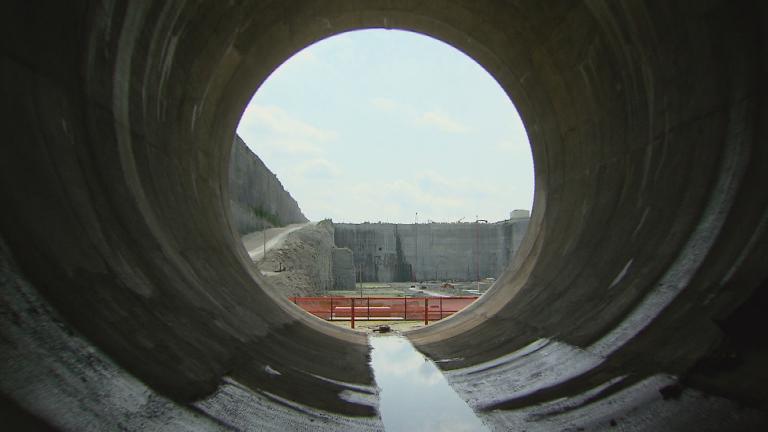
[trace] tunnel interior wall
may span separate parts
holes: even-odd
[[[765,429],[765,416],[755,420],[754,410],[766,410],[760,346],[729,335],[761,333],[733,315],[761,313],[741,306],[750,302],[768,279],[766,101],[766,7],[760,1],[579,1],[503,2],[484,0],[299,2],[2,2],[0,61],[5,144],[0,147],[0,231],[3,237],[2,394],[20,409],[58,428],[78,430],[83,423],[117,430],[117,412],[142,424],[177,425],[152,416],[161,400],[186,412],[193,424],[233,425],[242,417],[288,419],[286,404],[299,420],[319,411],[360,419],[376,419],[376,407],[339,397],[352,387],[365,390],[368,400],[376,400],[364,337],[301,315],[287,302],[261,288],[261,279],[251,271],[229,216],[228,168],[236,124],[253,92],[282,61],[310,43],[351,29],[397,28],[429,34],[468,53],[495,77],[519,109],[532,144],[536,189],[531,223],[510,268],[484,297],[451,318],[409,334],[410,340],[452,374],[454,388],[500,430],[522,425],[528,430],[579,428],[606,429],[620,421],[625,430],[661,430],[669,420],[676,430]],[[68,386],[63,372],[84,384],[92,371],[142,384],[140,390],[117,400],[111,386]],[[232,403],[232,395],[253,396],[237,410],[199,405],[219,396]],[[498,392],[481,393],[467,376]],[[45,321],[46,338],[32,323]],[[116,370],[105,368],[98,359],[110,359]],[[84,349],[70,350],[72,339]]]
[[[166,401],[216,429],[232,419],[217,420],[192,405],[213,398],[231,398],[230,390],[255,399],[252,404],[278,414],[282,399],[328,413],[376,420],[374,405],[341,399],[338,395],[356,385],[365,390],[374,380],[367,365],[368,349],[364,336],[315,321],[308,321],[287,300],[260,288],[262,281],[250,266],[230,217],[229,165],[237,119],[255,87],[250,84],[231,95],[226,91],[239,54],[225,48],[231,45],[240,10],[213,4],[75,1],[66,3],[3,2],[1,12],[3,37],[0,73],[9,144],[0,150],[0,190],[4,207],[18,209],[0,214],[0,231],[6,246],[2,260],[15,263],[2,276],[3,298],[39,296],[56,314],[3,300],[3,353],[30,352],[30,371],[13,355],[3,356],[3,395],[11,395],[20,407],[60,428],[79,431],[85,424],[101,430],[116,430],[122,416],[137,416],[158,427],[172,428],[175,423],[152,418],[153,400]],[[106,394],[126,403],[109,404],[104,392],[68,385],[62,374],[87,382],[92,371],[140,382],[143,389],[121,395],[107,384]],[[32,327],[25,331],[27,348],[9,335],[35,314],[63,330],[56,337],[40,338]],[[66,335],[86,346],[80,350],[72,350]],[[301,350],[303,365],[289,360]],[[46,390],[62,398],[39,398]],[[101,366],[100,359],[108,359],[115,370]],[[349,363],[340,371],[336,362]],[[19,295],[21,287],[34,287]]]

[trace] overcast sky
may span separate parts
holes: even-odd
[[[276,70],[254,95],[237,130],[246,143],[268,166],[297,201],[306,216],[313,221],[331,217],[336,222],[389,222],[412,223],[418,211],[419,222],[485,219],[492,221],[506,219],[512,209],[531,209],[533,193],[533,171],[529,143],[516,109],[492,77],[469,57],[446,44],[419,34],[388,30],[369,30],[346,33],[321,41],[301,51]]]

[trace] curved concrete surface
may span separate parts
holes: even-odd
[[[518,106],[532,142],[537,185],[532,224],[520,255],[488,295],[453,318],[410,334],[412,341],[445,368],[450,382],[493,428],[537,430],[584,429],[663,430],[756,430],[764,427],[768,396],[766,374],[766,222],[768,150],[766,146],[766,8],[759,1],[541,1],[517,2],[444,0],[120,2],[2,2],[2,82],[5,143],[0,148],[2,331],[0,356],[4,419],[32,429],[104,430],[109,429],[200,430],[223,429],[380,429],[364,337],[305,316],[283,300],[260,289],[228,221],[227,165],[236,123],[252,93],[276,66],[305,45],[346,30],[377,27],[413,30],[438,38],[468,53],[492,73]]]

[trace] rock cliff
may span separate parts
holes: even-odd
[[[229,180],[230,194],[230,204],[232,220],[238,232],[242,235],[272,227],[282,226],[293,223],[300,223],[309,221],[302,212],[297,202],[285,189],[275,174],[270,171],[266,166],[246,145],[240,137],[236,135],[233,145],[230,162]]]

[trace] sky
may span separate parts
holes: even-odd
[[[533,168],[527,135],[514,105],[496,82],[481,66],[453,47],[424,35],[394,30],[365,30],[341,34],[321,41],[302,50],[278,67],[256,92],[245,111],[237,131],[249,147],[274,172],[310,220],[332,219],[336,222],[391,222],[396,223],[473,221],[477,218],[495,221],[506,219],[512,209],[531,209],[533,198]]]

